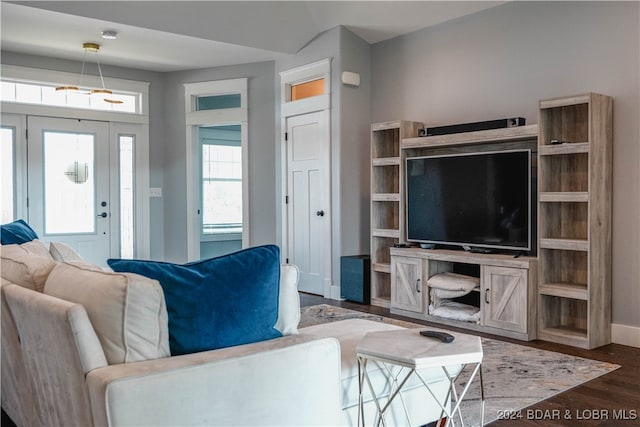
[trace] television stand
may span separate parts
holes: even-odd
[[[516,259],[510,254],[464,252],[459,250],[407,248],[391,248],[391,292],[390,309],[391,313],[451,326],[499,335],[527,341],[536,339],[537,325],[536,321],[537,307],[537,261],[536,257],[522,256]],[[445,272],[454,272],[458,268],[468,267],[470,265],[479,266],[480,292],[480,323],[473,323],[428,315],[431,301],[430,289],[427,282],[434,275]]]

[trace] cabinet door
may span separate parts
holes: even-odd
[[[391,307],[419,313],[422,313],[424,308],[423,297],[423,260],[419,258],[403,257],[393,257],[391,268],[392,279],[391,290]]]
[[[483,325],[519,332],[527,333],[527,315],[528,311],[527,288],[527,269],[487,266],[483,266],[481,279],[482,291],[482,301],[481,309]]]

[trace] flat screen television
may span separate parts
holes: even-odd
[[[532,234],[532,209],[531,150],[498,151],[406,158],[406,219],[407,241],[420,243],[461,246],[466,250],[479,251],[509,250],[526,252],[531,250]]]

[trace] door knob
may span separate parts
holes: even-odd
[[[102,201],[100,205],[103,207],[106,207],[107,206],[107,202],[106,201]]]
[[[105,218],[109,215],[105,212],[101,212],[103,213],[97,215],[97,217],[100,217]]]
[[[318,216],[323,217],[325,213],[324,210],[319,210],[321,211],[317,211],[316,214]]]

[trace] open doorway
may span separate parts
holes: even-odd
[[[247,78],[191,83],[185,83],[187,139],[187,226],[188,230],[187,257],[190,261],[227,254],[247,247],[249,243],[248,160],[247,83]]]

